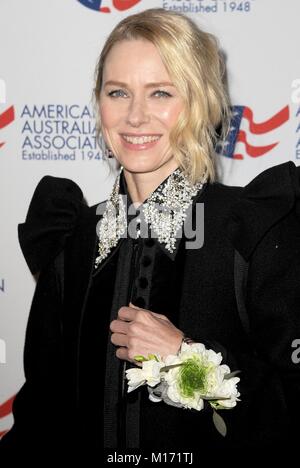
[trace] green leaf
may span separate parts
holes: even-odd
[[[143,362],[148,360],[147,358],[141,355],[136,355],[135,357],[134,355],[134,360],[138,362]]]
[[[165,366],[160,369],[160,372],[165,372],[173,368],[175,368],[183,365],[185,363],[181,362],[183,363],[172,364],[174,365]]]
[[[210,397],[203,395],[199,395],[201,399],[209,401],[214,401],[229,400],[232,398],[230,397],[220,397],[216,396]]]
[[[159,360],[155,354],[148,354],[148,360],[156,360],[154,361],[159,362]]]
[[[221,416],[214,410],[213,411],[213,422],[218,432],[224,437],[226,436],[227,432],[227,428],[225,422]]]
[[[237,375],[241,372],[240,370],[236,370],[236,371],[224,375],[224,380],[227,380],[231,378],[236,376]]]

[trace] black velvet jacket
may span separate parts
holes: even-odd
[[[25,223],[19,226],[19,237],[26,260],[32,273],[40,273],[31,309],[27,330],[24,361],[26,381],[16,398],[14,405],[15,424],[0,444],[0,454],[11,448],[25,447],[28,452],[38,444],[50,453],[72,450],[72,454],[90,450],[102,451],[103,441],[105,447],[200,451],[210,453],[212,449],[231,449],[284,447],[290,450],[297,437],[296,423],[299,417],[300,365],[292,359],[293,341],[300,338],[300,169],[289,162],[263,172],[244,188],[228,187],[217,183],[205,185],[193,201],[204,203],[205,238],[203,248],[186,250],[182,240],[173,256],[168,254],[157,241],[142,239],[122,239],[98,268],[94,268],[97,246],[96,225],[99,220],[95,208],[84,205],[81,189],[71,180],[49,177],[43,178],[35,191]],[[214,429],[209,408],[200,412],[175,408],[162,403],[156,404],[149,402],[145,386],[128,395],[122,389],[123,364],[115,357],[115,350],[110,341],[109,324],[122,305],[128,305],[129,300],[140,307],[164,314],[187,335],[223,353],[223,362],[241,371],[239,388],[241,400],[234,409],[222,412],[229,434],[224,438]],[[250,264],[245,300],[250,323],[250,336],[246,335],[239,318],[235,297],[233,260],[235,248]]]

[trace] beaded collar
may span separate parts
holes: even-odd
[[[204,181],[191,184],[186,176],[178,168],[163,181],[158,187],[139,208],[140,214],[139,221],[141,216],[150,228],[151,232],[151,237],[155,237],[164,247],[168,252],[173,253],[178,236],[177,235],[183,224],[186,217],[187,211],[192,202],[193,198],[204,185]],[[117,177],[110,195],[106,203],[103,216],[97,226],[97,234],[99,239],[98,250],[98,255],[95,261],[95,269],[108,256],[111,251],[117,244],[120,239],[128,236],[127,209],[127,205],[124,200],[124,196],[120,192],[120,179],[121,173]]]

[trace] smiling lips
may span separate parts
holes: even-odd
[[[122,134],[121,137],[122,142],[125,147],[129,149],[138,150],[148,149],[153,147],[159,139],[160,139],[161,135],[153,135],[155,134],[150,135],[148,134],[138,135]]]

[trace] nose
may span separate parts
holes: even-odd
[[[133,98],[128,109],[127,119],[127,123],[132,126],[134,127],[138,127],[144,123],[148,123],[150,118],[149,115],[145,101],[141,98]]]

